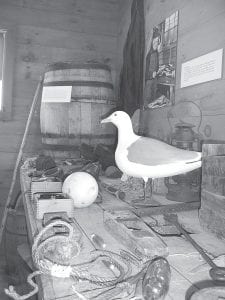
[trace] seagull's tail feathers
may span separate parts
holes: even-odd
[[[200,152],[195,152],[199,155],[198,156],[196,159],[192,160],[186,162],[186,164],[191,164],[199,162],[198,163],[200,162],[201,164],[202,160],[202,153]]]

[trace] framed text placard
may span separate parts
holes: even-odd
[[[181,88],[201,83],[217,79],[220,79],[222,75],[222,65],[223,49],[219,49],[219,50],[214,51],[191,60],[186,62],[182,64],[181,71]]]
[[[42,96],[42,102],[71,102],[71,98],[72,86],[45,86],[43,87]]]

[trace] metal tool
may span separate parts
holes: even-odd
[[[168,226],[169,225],[162,225],[161,227],[159,226],[149,224],[148,222],[143,219],[141,215],[137,212],[137,210],[132,209],[132,211],[138,219],[142,221],[147,227],[151,229],[154,233],[163,237],[170,237],[168,236],[175,237],[179,237],[183,234],[178,230],[177,230],[176,226],[172,225]],[[127,227],[134,230],[140,230],[139,228],[135,228]],[[189,232],[187,233],[193,233],[191,232],[187,231]]]
[[[200,254],[203,258],[211,267],[210,271],[209,269],[209,274],[212,279],[216,281],[225,281],[225,267],[221,267],[217,266],[209,256],[205,253],[204,249],[193,240],[190,235],[186,232],[178,221],[178,219],[177,215],[173,214],[166,214],[168,215],[164,215],[165,220],[170,222],[175,225],[180,232],[182,232],[185,237],[194,247]]]
[[[186,203],[181,203],[162,205],[153,205],[150,203],[144,206],[145,205],[142,205],[138,207],[138,205],[135,206],[136,210],[141,217],[148,216],[164,214],[173,213],[181,211],[187,211],[197,209],[201,208],[200,207],[200,202],[198,201],[194,201]]]

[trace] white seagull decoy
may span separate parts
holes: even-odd
[[[118,129],[118,142],[115,154],[115,161],[119,169],[126,175],[143,179],[146,187],[148,179],[167,177],[182,174],[196,169],[201,167],[201,152],[191,151],[177,148],[166,143],[153,138],[145,137],[137,135],[134,133],[131,120],[128,114],[123,111],[117,111],[101,121],[101,123],[105,123],[112,122]]]

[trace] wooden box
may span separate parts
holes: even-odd
[[[225,142],[216,142],[218,143],[203,144],[202,153],[203,153],[202,176],[201,199],[201,207],[199,213],[200,223],[204,229],[216,235],[218,238],[225,239]]]
[[[149,257],[162,256],[166,257],[169,253],[168,252],[168,248],[164,241],[159,237],[144,223],[142,219],[138,217],[130,211],[120,211],[108,212],[104,211],[104,226],[107,230],[116,240],[127,248],[134,254],[140,257]]]
[[[73,204],[73,200],[67,197],[62,193],[51,193],[53,194],[47,193],[35,193],[34,196],[34,203],[35,215],[37,219],[43,219],[45,213],[49,213],[66,212],[69,218],[73,217],[74,208]]]
[[[62,192],[62,182],[58,181],[52,182],[54,181],[38,181],[32,180],[31,185],[31,196],[33,201],[33,195],[36,193],[45,193],[47,192],[58,193]]]

